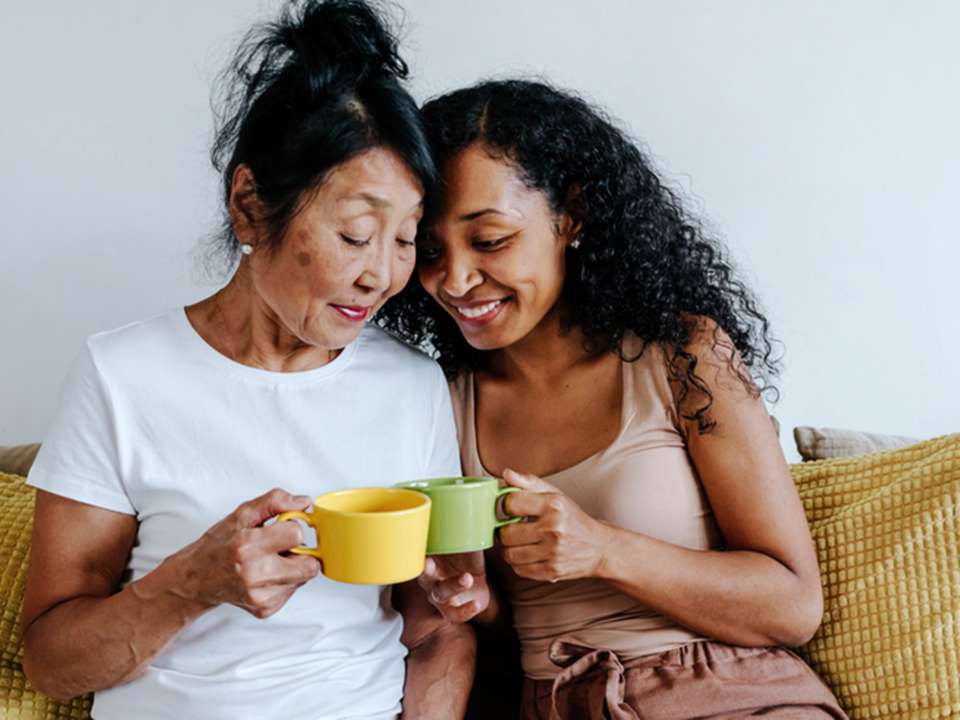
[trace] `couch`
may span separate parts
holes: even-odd
[[[852,718],[903,718],[907,720],[960,717],[960,434],[918,442],[914,439],[819,428],[795,428],[794,437],[803,461],[790,467],[805,507],[820,560],[825,594],[824,621],[817,635],[800,651],[831,687]],[[89,717],[90,697],[84,696],[64,705],[33,690],[22,675],[18,622],[28,548],[33,491],[22,483],[36,452],[36,445],[0,449],[0,692],[0,719],[68,718],[79,720]],[[468,718],[507,720],[513,716],[522,683],[515,641],[479,634],[478,671]]]

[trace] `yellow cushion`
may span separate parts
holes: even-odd
[[[825,612],[822,627],[803,652],[853,718],[909,718],[913,720],[960,717],[960,460],[960,435],[951,435],[888,452],[793,465],[791,470],[805,507],[818,552],[825,597]]]
[[[43,719],[78,720],[90,717],[91,696],[84,696],[67,703],[59,703],[32,689],[28,684],[21,667],[22,647],[19,629],[19,620],[27,566],[35,491],[26,485],[22,476],[0,473],[0,718],[7,720],[39,720]]]

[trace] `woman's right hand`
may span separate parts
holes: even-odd
[[[275,614],[299,587],[317,575],[321,568],[320,561],[310,555],[280,554],[302,544],[303,536],[299,523],[280,522],[264,527],[266,521],[283,512],[306,509],[312,500],[306,496],[294,496],[280,489],[275,489],[237,507],[232,513],[206,531],[198,540],[182,549],[172,557],[180,571],[178,575],[184,597],[209,608],[228,602],[261,619]]]
[[[490,603],[490,591],[486,578],[484,554],[481,550],[475,552],[428,556],[423,573],[418,577],[418,583],[425,592],[430,603],[440,611],[446,620],[453,622],[465,622],[480,614],[487,609]]]

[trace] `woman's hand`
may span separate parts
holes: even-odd
[[[312,556],[294,554],[286,556],[280,554],[303,543],[300,525],[294,522],[280,522],[264,527],[266,521],[282,512],[305,509],[311,503],[308,496],[294,496],[280,489],[274,490],[242,504],[229,515],[206,531],[203,536],[171,557],[176,563],[182,583],[179,591],[187,598],[207,607],[228,603],[247,611],[258,618],[266,618],[277,612],[300,586],[317,575],[320,569],[320,562]]]
[[[418,579],[418,583],[425,593],[430,603],[439,610],[445,619],[450,622],[466,622],[486,610],[490,602],[490,591],[486,578],[484,555],[482,551],[431,556],[427,557],[424,570]]]
[[[601,576],[604,560],[611,545],[611,532],[608,526],[592,518],[564,493],[549,483],[533,475],[519,473],[504,469],[503,478],[509,485],[520,488],[521,492],[507,494],[505,505],[508,514],[527,517],[526,521],[500,528],[500,539],[504,548],[503,557],[517,575],[530,579],[551,582]]]

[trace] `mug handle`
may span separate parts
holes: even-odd
[[[496,521],[494,525],[495,528],[499,528],[525,520],[524,516],[512,516],[507,519],[502,521]],[[499,502],[500,499],[506,495],[511,493],[520,491],[521,488],[515,487],[507,487],[499,489],[495,497],[495,502]],[[506,508],[504,506],[504,512],[506,512]]]
[[[275,522],[281,522],[297,518],[316,530],[312,517],[306,513],[301,511],[290,511],[279,514]],[[309,555],[317,558],[322,559],[319,545],[320,541],[319,532],[317,536],[318,547],[314,548],[303,546],[291,548],[289,552],[297,554]]]

